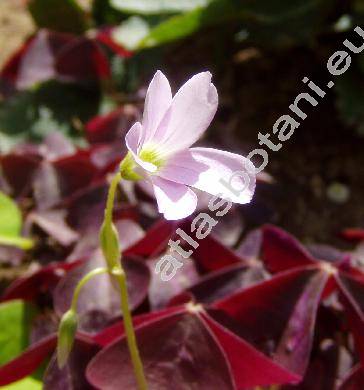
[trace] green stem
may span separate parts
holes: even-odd
[[[110,225],[111,225],[112,221],[113,208],[114,204],[115,195],[117,187],[122,178],[121,179],[121,174],[118,172],[113,178],[110,185],[107,200],[105,212],[104,223]]]
[[[133,366],[137,384],[138,386],[138,390],[147,390],[147,384],[141,359],[138,348],[130,311],[125,272],[122,267],[121,260],[121,249],[120,252],[119,261],[115,261],[115,245],[103,245],[105,259],[109,267],[109,272],[118,282],[120,289],[121,310],[122,308],[124,326],[127,339],[127,343]],[[122,178],[120,172],[114,176],[111,182],[107,199],[103,228],[106,235],[106,243],[112,243],[115,238],[118,242],[118,237],[113,234],[112,221],[113,209],[116,191],[118,184]],[[117,241],[117,246],[119,249],[119,244]]]
[[[137,382],[139,390],[144,390],[148,389],[142,362],[140,357],[133,325],[132,321],[132,317],[129,309],[128,294],[127,290],[126,277],[124,272],[121,268],[120,270],[114,270],[112,274],[118,282],[120,288],[121,302],[121,307],[123,315],[124,326],[127,338],[127,342],[134,370],[135,375]]]
[[[32,249],[33,245],[34,247],[34,243],[31,239],[20,237],[4,236],[0,235],[0,245],[3,245],[14,246],[24,250],[27,250]]]
[[[84,285],[95,276],[106,273],[109,273],[109,270],[106,268],[96,268],[84,276],[78,283],[74,292],[71,304],[71,308],[69,308],[75,312],[77,312],[77,304],[80,292]]]

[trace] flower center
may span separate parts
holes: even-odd
[[[147,147],[142,149],[139,154],[140,159],[144,161],[152,164],[158,169],[162,167],[164,165],[165,161],[159,152],[156,151],[156,149]]]

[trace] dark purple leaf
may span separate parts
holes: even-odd
[[[51,40],[49,32],[45,30],[42,30],[37,34],[23,47],[19,51],[18,61],[15,73],[14,81],[17,89],[26,89],[33,86],[34,84],[56,78],[56,74],[54,65],[55,61],[55,53],[71,39],[71,35],[66,34],[54,33]]]
[[[361,358],[362,362],[364,362],[364,294],[364,282],[361,280],[341,273],[335,278],[340,292],[340,296],[343,302],[348,321],[355,340],[355,347]]]
[[[335,385],[339,374],[340,358],[340,349],[334,340],[326,339],[321,342],[320,349],[313,355],[305,376],[302,382],[298,385],[293,386],[291,385],[282,386],[281,390],[332,390],[336,388]]]
[[[52,210],[50,211],[42,211],[30,213],[27,218],[26,223],[26,228],[30,231],[32,224],[36,225],[42,229],[46,233],[56,241],[64,246],[68,246],[77,241],[80,235],[69,226],[68,226],[65,220],[66,214],[66,210]]]
[[[199,246],[193,253],[192,257],[194,258],[201,269],[206,272],[215,271],[234,264],[246,263],[244,259],[240,257],[232,250],[228,248],[222,244],[211,234],[204,239],[199,241]],[[186,230],[187,235],[188,234],[188,230]]]
[[[229,211],[229,213],[219,220],[218,225],[214,226],[213,233],[216,239],[220,242],[226,246],[230,248],[236,245],[240,237],[243,232],[244,226],[243,219],[239,207],[233,207]],[[207,204],[211,200],[211,196],[206,193],[208,195]],[[208,210],[208,207],[205,209]]]
[[[211,389],[241,389],[253,387],[258,385],[288,383],[297,382],[299,377],[289,372],[217,323],[208,316],[199,305],[186,304],[183,308],[175,308],[167,315],[168,311],[163,311],[162,315],[158,318],[159,311],[154,314],[154,320],[146,321],[137,328],[137,337],[150,389],[182,389],[186,388]],[[104,348],[91,362],[87,371],[87,376],[91,383],[100,389],[116,389],[121,386],[126,389],[134,389],[135,385],[127,349],[125,338],[121,338]]]
[[[48,292],[53,289],[66,272],[77,266],[80,262],[76,262],[72,263],[54,263],[46,266],[34,272],[28,276],[24,276],[15,280],[5,291],[1,299],[3,302],[4,300],[17,299],[32,300],[37,298],[41,294]]]
[[[295,306],[288,323],[286,324],[284,332],[281,336],[280,341],[275,353],[275,360],[279,361],[282,365],[303,376],[308,364],[313,340],[313,334],[315,327],[317,311],[321,296],[329,277],[328,273],[322,272],[317,272],[308,282]]]
[[[106,346],[121,338],[125,333],[124,326],[124,322],[120,321],[104,329],[98,333],[92,336],[94,341],[101,346]],[[180,313],[185,311],[185,307],[180,306],[176,307],[170,307],[166,309],[161,310],[143,314],[137,315],[133,317],[133,323],[135,327],[148,324],[162,318],[171,316],[173,314]]]
[[[65,45],[57,54],[55,64],[55,69],[58,79],[62,81],[81,82],[89,82],[110,77],[110,69],[108,61],[101,49],[94,41],[84,37],[75,37]]]
[[[85,151],[78,151],[77,153],[71,156],[64,157],[53,162],[53,165],[57,173],[59,187],[62,197],[67,197],[79,190],[81,190],[91,185],[92,181],[97,176],[97,170],[91,159],[89,152]]]
[[[58,316],[52,311],[46,311],[48,312],[38,314],[33,320],[30,335],[30,344],[36,343],[49,336],[53,335],[57,332],[58,328],[59,320]]]
[[[300,380],[299,376],[287,370],[254,348],[245,341],[234,334],[219,324],[207,315],[203,315],[203,317],[224,351],[227,359],[230,364],[232,373],[237,387],[237,389],[248,389],[257,386],[273,385],[277,384],[296,383]]]
[[[329,277],[327,273],[317,271],[313,269],[298,269],[280,274],[270,280],[262,282],[228,297],[212,305],[213,308],[220,309],[236,322],[236,330],[246,339],[270,355],[274,356],[275,360],[292,371],[302,376],[307,366],[311,350],[316,314],[322,293]]]
[[[311,244],[306,247],[312,256],[316,259],[322,260],[333,263],[338,263],[342,261],[345,261],[348,255],[348,253],[343,252],[329,245],[319,244]]]
[[[269,271],[274,273],[297,267],[313,265],[316,264],[315,260],[303,246],[292,236],[286,232],[274,226],[267,225],[263,229],[263,259]]]
[[[358,365],[359,366],[354,367],[350,373],[345,377],[338,387],[338,390],[360,390],[364,388],[364,369],[362,366]]]
[[[136,332],[141,356],[144,366],[149,390],[162,390],[192,388],[205,389],[234,390],[234,385],[231,378],[230,370],[223,352],[211,333],[196,315],[179,313],[166,317],[138,328]],[[87,377],[94,386],[103,390],[122,389],[128,390],[135,389],[136,385],[125,338],[103,349],[91,362],[87,370]]]
[[[197,302],[208,304],[221,299],[243,288],[247,288],[254,284],[266,279],[266,272],[260,267],[253,267],[249,268],[243,264],[236,264],[208,274],[201,278],[195,285],[191,286],[188,290],[190,292]]]
[[[22,59],[32,43],[35,37],[30,37],[7,61],[1,71],[0,76],[1,76],[0,81],[4,81],[6,87],[4,92],[5,92],[7,96],[9,92],[13,92],[12,88],[13,89],[16,84],[17,79]]]
[[[263,234],[261,229],[257,229],[250,232],[246,235],[244,239],[238,247],[235,252],[240,256],[245,259],[250,260],[256,260],[260,257],[260,253],[262,248],[262,244]]]
[[[34,176],[32,183],[33,190],[34,196],[38,210],[42,211],[47,210],[57,205],[61,200],[61,192],[59,187],[58,178],[57,172],[53,165],[48,161],[42,161]]]
[[[121,107],[105,115],[95,117],[85,124],[86,139],[92,144],[107,143],[111,143],[118,140],[118,142],[121,153],[123,150],[123,146],[120,140],[122,136],[124,136],[134,122],[138,120],[140,113],[134,106],[129,105],[127,106]]]
[[[77,310],[79,317],[79,329],[89,332],[94,332],[99,330],[106,326],[114,319],[121,316],[120,301],[120,297],[117,287],[112,281],[110,275],[106,274],[96,276],[83,287],[79,296]],[[106,263],[100,250],[98,249],[90,259],[71,271],[67,273],[57,286],[54,292],[54,301],[55,311],[60,315],[66,312],[70,307],[73,294],[77,284],[82,277],[92,270],[99,267],[106,267]],[[132,310],[141,304],[147,296],[150,275],[148,269],[145,264],[135,259],[129,258],[123,258],[123,264],[127,277],[128,290],[129,294],[129,305]]]
[[[51,31],[42,29],[31,39],[24,45],[19,50],[7,64],[1,74],[2,78],[13,84],[16,89],[27,89],[38,83],[52,79],[56,79],[61,81],[82,83],[96,81],[110,76],[110,71],[107,59],[95,41],[85,37],[80,37],[70,34]]]
[[[67,257],[67,261],[71,262],[76,260],[90,258],[99,247],[99,232],[101,225],[101,214],[99,219],[92,212],[93,216],[87,216],[84,220],[89,220],[90,224],[87,226],[82,226],[82,235],[71,254]],[[144,236],[144,232],[140,226],[132,220],[128,219],[121,219],[116,222],[114,222],[117,230],[119,232],[119,236],[121,247],[124,253],[132,246]],[[78,210],[82,216],[81,210],[79,208]],[[104,214],[104,209],[101,213]]]
[[[198,281],[199,277],[194,262],[188,259],[179,258],[179,260],[184,262],[183,266],[179,270],[177,274],[169,281],[165,281],[161,280],[160,275],[155,272],[155,268],[156,264],[159,259],[152,261],[148,261],[148,266],[150,267],[151,277],[151,281],[149,291],[149,300],[152,310],[160,309],[166,307],[171,298],[179,294],[187,288]]]
[[[92,357],[98,352],[99,348],[96,344],[88,340],[80,339],[81,338],[75,340],[74,346],[66,364],[64,368],[60,369],[58,367],[56,354],[53,355],[44,375],[43,382],[43,390],[83,390],[94,389],[87,381],[85,377],[85,370]]]
[[[149,229],[147,231],[144,237],[126,251],[126,254],[130,253],[131,254],[143,256],[156,256],[160,254],[167,246],[168,241],[171,237],[178,225],[177,223],[160,219]]]
[[[14,196],[25,196],[30,191],[31,187],[31,182],[34,174],[40,163],[40,157],[35,155],[30,155],[20,154],[10,153],[12,154],[4,155],[0,156],[0,164],[4,178],[10,187]]]
[[[33,373],[38,367],[55,348],[57,343],[57,338],[56,334],[53,334],[32,345],[19,356],[6,364],[0,367],[0,386],[4,386],[20,379]]]
[[[93,146],[90,151],[91,153],[91,161],[97,168],[100,172],[99,177],[105,177],[108,173],[116,171],[119,164],[126,154],[126,150],[124,146],[120,146],[119,142],[115,142],[110,144],[101,144]]]
[[[41,151],[44,157],[48,160],[53,160],[72,155],[76,153],[76,149],[69,139],[65,137],[62,132],[54,131],[48,134],[47,134],[44,140]]]
[[[65,202],[65,206],[68,210],[68,220],[70,224],[75,230],[84,232],[100,230],[103,219],[108,188],[106,183],[102,182],[101,184],[96,184],[80,191]]]
[[[364,241],[364,229],[356,228],[348,228],[350,229],[345,229],[341,234],[343,238],[347,239],[349,241]]]

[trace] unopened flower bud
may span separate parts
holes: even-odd
[[[107,263],[109,269],[111,270],[119,265],[121,249],[120,250],[119,238],[118,233],[114,224],[108,224],[104,223],[101,228],[100,233],[100,243],[102,251]]]
[[[57,359],[59,368],[63,368],[66,363],[73,346],[75,335],[77,328],[77,313],[71,309],[62,316],[58,331],[57,355]]]

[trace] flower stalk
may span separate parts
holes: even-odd
[[[73,294],[70,311],[71,310],[72,310],[77,313],[77,306],[79,295],[84,285],[94,277],[108,272],[110,271],[106,268],[99,267],[99,268],[94,269],[88,273],[79,281]]]
[[[78,324],[77,309],[77,305],[80,293],[84,285],[94,277],[101,274],[110,272],[107,268],[96,268],[87,274],[79,281],[73,294],[71,305],[70,309],[65,313],[63,315],[61,319],[58,331],[57,352],[57,360],[59,368],[63,368],[67,362],[68,358],[73,346]]]
[[[129,306],[129,302],[127,289],[126,276],[121,263],[121,249],[117,232],[115,227],[112,222],[112,217],[116,191],[118,184],[122,178],[119,171],[113,178],[110,185],[105,212],[104,222],[100,231],[100,240],[101,246],[108,268],[108,272],[117,280],[120,290],[121,309],[123,314],[123,319],[127,342],[137,383],[138,390],[147,390],[147,384],[141,359],[138,348],[130,310]]]
[[[114,203],[117,187],[122,178],[122,174],[119,171],[113,178],[110,185],[106,204],[104,220],[100,232],[100,244],[105,260],[107,264],[107,268],[97,268],[91,271],[82,278],[78,283],[74,292],[70,308],[62,317],[59,329],[58,346],[58,363],[61,368],[65,365],[72,348],[77,328],[77,305],[80,293],[84,285],[94,277],[101,274],[107,273],[116,279],[120,290],[120,298],[127,343],[136,379],[138,390],[147,390],[147,384],[142,363],[137,345],[130,309],[125,272],[122,267],[121,260],[122,254],[117,230],[112,221]]]

